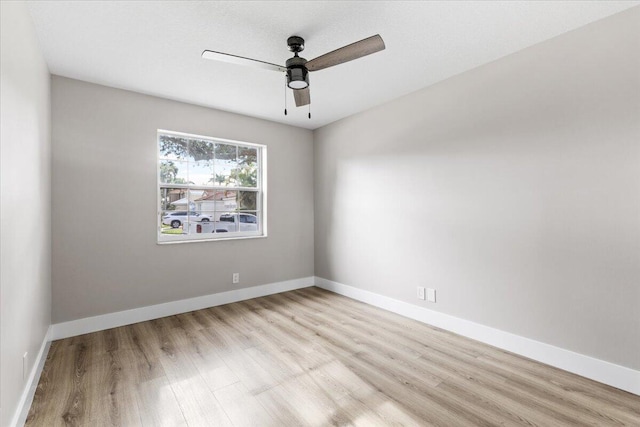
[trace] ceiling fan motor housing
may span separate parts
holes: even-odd
[[[294,57],[291,58],[286,61],[287,73],[287,85],[292,89],[303,89],[308,87],[309,85],[308,71],[305,65],[307,61],[306,59],[298,56],[296,52]]]

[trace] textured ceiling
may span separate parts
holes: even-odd
[[[30,1],[30,8],[47,63],[54,74],[313,129],[398,97],[638,4],[640,2],[616,1],[424,2],[381,1],[369,2],[289,2],[51,1]],[[287,91],[288,116],[284,116],[284,77],[282,73],[201,59],[201,53],[205,48],[282,64],[291,55],[286,46],[287,36],[298,35],[306,39],[306,49],[301,55],[308,59],[377,33],[386,41],[386,50],[361,59],[310,74],[312,120],[307,119],[307,107],[295,108],[291,91]]]

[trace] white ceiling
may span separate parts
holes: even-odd
[[[419,89],[640,3],[625,1],[462,1],[404,2],[398,1],[350,2],[344,1],[289,2],[71,1],[30,1],[30,8],[47,63],[54,74],[313,129]],[[282,73],[201,59],[201,52],[206,49],[220,51],[280,64],[293,55],[286,49],[287,36],[298,35],[306,39],[306,48],[301,56],[309,59],[377,33],[386,41],[386,51],[310,74],[312,120],[307,119],[307,107],[295,108],[291,91],[287,90],[288,116],[284,116],[284,77]]]

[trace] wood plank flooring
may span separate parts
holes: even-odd
[[[53,342],[27,420],[26,426],[306,426],[343,425],[380,426],[389,425],[422,426],[640,426],[640,397],[355,301],[317,288],[309,288],[178,315]]]

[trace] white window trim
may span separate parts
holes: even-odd
[[[157,245],[199,242],[235,240],[262,238],[267,238],[267,145],[194,134],[158,129],[156,135],[156,186],[157,198],[156,202],[157,236]],[[187,234],[172,235],[162,233],[161,189],[163,184],[160,177],[160,160],[161,156],[159,140],[160,134],[168,135],[192,139],[204,140],[232,145],[258,148],[258,160],[259,165],[258,184],[256,188],[250,187],[199,186],[186,184],[170,184],[172,188],[199,189],[208,190],[217,189],[241,191],[246,190],[253,191],[257,190],[259,195],[257,205],[259,216],[258,231],[242,232],[233,232],[231,236],[227,233]]]

